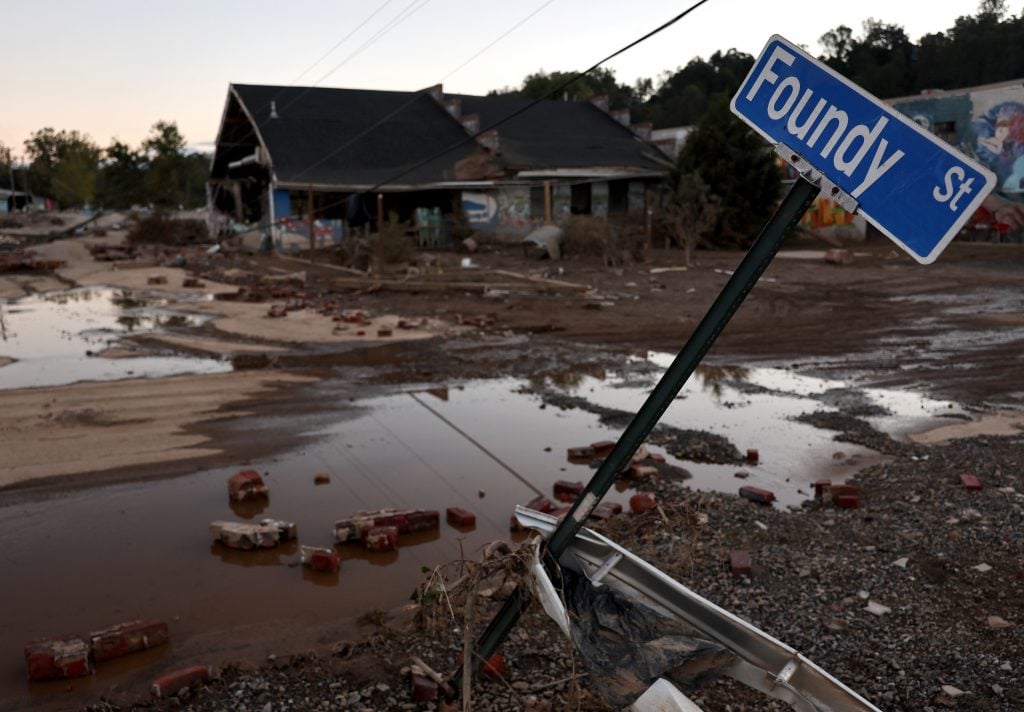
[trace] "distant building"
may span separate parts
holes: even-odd
[[[886,102],[923,127],[991,169],[997,176],[996,191],[1008,198],[1024,202],[1024,80],[1019,80],[946,91],[926,91],[918,95],[890,99]]]
[[[650,125],[630,127],[628,110],[608,111],[606,96],[587,102],[543,101],[473,140],[469,138],[488,126],[526,107],[530,100],[508,95],[485,97],[444,93],[440,84],[422,92],[403,92],[232,84],[229,89],[216,144],[209,185],[212,206],[240,221],[273,224],[305,218],[312,203],[314,215],[339,233],[343,225],[376,222],[378,193],[383,195],[383,214],[394,212],[404,221],[427,212],[449,216],[460,213],[474,229],[523,233],[549,217],[555,221],[570,214],[611,215],[644,213],[645,190],[665,177],[672,164],[650,141]]]

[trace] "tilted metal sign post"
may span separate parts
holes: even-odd
[[[997,176],[778,35],[772,37],[731,102],[732,111],[775,146],[783,158],[796,166],[808,165],[824,177],[823,190],[852,212],[856,210],[921,263],[931,263],[960,230],[994,186]]]
[[[870,206],[872,221],[920,261],[931,262],[991,189],[995,176],[897,116],[884,105],[780,37],[773,36],[733,101],[733,110],[773,144],[780,155],[797,167],[801,175],[762,230],[709,310],[597,470],[584,492],[548,538],[545,563],[554,575],[560,558],[580,531],[584,523],[662,416],[774,257],[789,229],[795,225],[822,189],[847,207]],[[506,637],[529,601],[521,585],[505,603],[480,637],[472,665],[477,672]],[[907,196],[930,201],[917,215]],[[791,115],[795,129],[789,133]]]

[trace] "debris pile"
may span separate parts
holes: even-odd
[[[167,643],[169,639],[168,625],[164,622],[134,620],[95,631],[86,636],[70,635],[25,643],[24,654],[30,680],[80,677],[92,673],[94,663],[100,663]]]

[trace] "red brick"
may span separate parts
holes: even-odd
[[[413,701],[418,702],[431,702],[436,700],[438,696],[438,686],[436,682],[424,675],[414,672],[411,676],[411,692]]]
[[[595,457],[596,454],[593,448],[589,446],[584,446],[580,447],[567,448],[567,458],[570,460],[589,460]]]
[[[759,453],[757,449],[748,449],[746,453],[746,463],[753,465],[757,465],[759,461]]]
[[[151,686],[152,695],[158,698],[172,696],[176,694],[185,687],[189,687],[209,679],[209,670],[207,666],[198,665],[169,673],[154,680]]]
[[[606,440],[602,440],[591,444],[589,447],[595,455],[604,456],[608,454],[613,450],[616,443],[614,441]]]
[[[630,509],[637,514],[653,509],[657,506],[654,495],[650,493],[642,492],[632,496],[629,501]]]
[[[24,654],[28,670],[28,676],[30,680],[79,677],[90,674],[89,645],[83,638],[76,636],[66,636],[56,638],[29,642],[25,645]]]
[[[841,494],[834,497],[834,501],[837,507],[847,509],[854,509],[859,508],[860,498],[859,494]]]
[[[585,485],[581,482],[572,482],[560,480],[554,483],[553,492],[556,498],[563,501],[572,501],[582,493]],[[566,495],[570,496],[568,500],[562,498]]]
[[[340,558],[336,551],[331,548],[306,546],[300,546],[300,555],[302,564],[307,566],[315,571],[332,573],[337,571],[340,567]]]
[[[845,496],[855,496],[859,497],[861,494],[861,489],[859,486],[850,484],[836,484],[829,487],[829,492],[834,502],[838,497]]]
[[[960,474],[960,480],[965,488],[970,491],[980,491],[983,487],[982,483],[978,477],[972,474]]]
[[[397,513],[393,514],[382,515],[373,517],[373,527],[395,527],[399,534],[407,534],[411,532],[410,524],[407,513]]]
[[[391,337],[393,332],[390,328],[380,327],[382,328],[378,328],[377,334],[378,338],[382,338]]]
[[[476,525],[476,518],[474,514],[464,509],[456,507],[451,507],[446,510],[446,517],[449,524],[461,527],[471,527]]]
[[[539,495],[528,502],[525,506],[536,511],[544,513],[550,513],[556,508],[549,498]]]
[[[440,516],[438,511],[434,510],[418,510],[407,514],[409,532],[413,533],[436,530],[440,528]]]
[[[131,621],[90,633],[93,658],[95,662],[101,662],[128,654],[141,651],[167,643],[169,636],[167,623],[158,621],[154,622]]]
[[[591,513],[590,518],[602,521],[608,519],[616,514],[620,513],[622,509],[621,505],[610,503],[600,503],[595,507]]]
[[[571,511],[572,507],[562,507],[552,511],[550,514],[560,520]]]
[[[398,528],[391,526],[387,526],[379,527],[375,526],[367,529],[363,533],[362,538],[368,550],[377,552],[394,551],[398,549]]]
[[[331,477],[329,473],[325,472],[319,472],[314,475],[314,483],[318,485],[323,484],[327,484],[331,482]]]
[[[731,550],[729,554],[729,563],[732,574],[736,576],[750,576],[752,571],[751,564],[751,560],[748,552],[744,550]]]
[[[816,499],[821,499],[826,489],[831,487],[831,480],[827,479],[815,481],[812,485],[814,489]]]
[[[775,500],[775,495],[771,491],[753,486],[744,486],[738,489],[740,496],[755,502],[762,504],[769,504]]]
[[[238,473],[229,479],[228,484],[229,497],[233,501],[241,501],[252,498],[264,497],[268,495],[268,491],[261,476],[254,470],[246,470]]]

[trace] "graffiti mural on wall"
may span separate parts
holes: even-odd
[[[998,180],[997,186],[1002,193],[1020,196],[1024,191],[1024,103],[1017,101],[1005,101],[994,106],[972,122],[972,128],[976,137],[976,155],[997,174]]]
[[[475,226],[493,226],[497,224],[498,204],[494,197],[486,193],[478,192],[462,192],[462,208],[469,223]]]
[[[854,225],[855,219],[854,215],[845,210],[837,203],[829,198],[819,197],[805,213],[801,221],[801,226],[805,228],[817,229],[821,228],[849,226]]]

